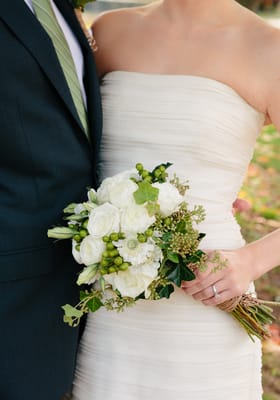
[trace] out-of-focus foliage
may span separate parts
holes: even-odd
[[[255,11],[265,11],[269,10],[272,11],[278,6],[279,2],[279,0],[238,0],[239,3],[248,8]]]

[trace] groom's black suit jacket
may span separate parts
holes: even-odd
[[[0,187],[0,400],[56,400],[71,386],[78,333],[78,329],[69,328],[63,323],[61,306],[67,302],[75,303],[78,295],[75,280],[78,269],[71,257],[70,243],[54,243],[46,236],[47,229],[61,222],[62,209],[70,202],[84,200],[87,186],[94,186],[96,181],[96,167],[102,120],[98,81],[93,56],[68,0],[54,0],[78,40],[84,57],[85,70],[84,83],[87,97],[90,143],[83,131],[68,87],[51,41],[42,27],[23,0],[1,1],[0,13]]]

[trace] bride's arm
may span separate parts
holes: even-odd
[[[193,296],[194,299],[202,301],[206,305],[217,305],[236,296],[244,294],[248,289],[251,282],[257,279],[262,275],[280,264],[280,228],[272,233],[239,249],[231,250],[219,251],[220,258],[226,261],[226,267],[219,271],[211,272],[214,266],[211,262],[211,257],[214,251],[208,252],[209,260],[207,272],[197,272],[197,279],[190,282],[184,282],[182,286],[186,293]],[[216,289],[218,296],[213,296]],[[215,290],[212,289],[215,284]]]
[[[280,264],[280,228],[273,232],[239,249],[219,252],[222,258],[227,260],[227,267],[218,272],[212,273],[211,252],[210,253],[209,267],[205,273],[198,272],[196,280],[189,282],[184,282],[182,286],[185,291],[196,299],[201,301],[206,305],[217,305],[236,296],[240,296],[247,291],[250,283]],[[275,42],[267,44],[271,47],[271,60],[265,60],[267,68],[264,68],[263,75],[265,81],[266,90],[263,94],[267,107],[267,120],[272,122],[280,132],[280,54],[278,50],[280,45],[280,32],[276,32]],[[218,295],[214,296],[217,291]]]

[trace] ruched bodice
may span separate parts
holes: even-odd
[[[207,234],[200,245],[204,248],[223,249],[236,248],[244,244],[239,227],[232,214],[232,202],[236,198],[251,158],[256,138],[264,121],[264,116],[250,105],[235,91],[223,83],[199,76],[157,75],[129,72],[111,72],[104,77],[101,87],[104,118],[104,128],[101,152],[101,169],[104,177],[132,168],[136,162],[141,162],[149,169],[160,163],[168,161],[173,163],[172,168],[182,180],[188,180],[190,187],[186,199],[191,205],[202,204],[206,211],[206,218],[199,229]],[[80,347],[74,384],[73,400],[185,400],[261,400],[261,347],[259,342],[252,343],[245,332],[230,315],[214,307],[206,307],[177,288],[169,300],[151,301],[139,300],[136,305],[122,313],[109,312],[103,309],[89,316]]]
[[[157,75],[117,71],[108,74],[104,77],[101,88],[102,92],[104,116],[104,126],[101,156],[103,176],[109,176],[118,171],[133,167],[136,162],[142,162],[149,168],[166,161],[173,162],[173,167],[168,171],[177,173],[181,179],[189,181],[190,189],[187,193],[187,199],[190,204],[202,204],[206,210],[206,222],[200,227],[209,234],[204,240],[203,245],[209,248],[217,246],[217,237],[212,241],[211,229],[217,230],[217,223],[223,231],[220,240],[220,248],[239,246],[243,243],[237,226],[232,215],[232,203],[237,196],[251,158],[255,142],[264,121],[264,116],[245,101],[235,90],[223,83],[206,77],[183,75]]]

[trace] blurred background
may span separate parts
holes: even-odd
[[[248,242],[254,240],[275,229],[280,227],[280,136],[273,125],[264,128],[256,144],[254,155],[248,170],[246,179],[240,193],[240,197],[250,201],[250,210],[237,215],[244,236]],[[263,344],[263,375],[264,395],[263,400],[280,400],[280,307],[275,309],[275,315],[279,318],[271,328],[272,338]],[[280,0],[239,0],[241,4],[256,12],[272,24],[280,28]],[[155,0],[129,1],[112,1],[105,0],[93,2],[87,5],[84,17],[88,27],[100,12],[116,8],[135,6],[141,4],[147,4]],[[280,267],[267,274],[256,283],[259,298],[280,301]]]

